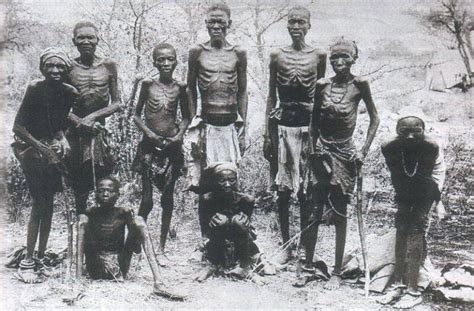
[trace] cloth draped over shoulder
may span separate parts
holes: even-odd
[[[230,162],[238,165],[241,159],[236,124],[242,123],[241,118],[234,123],[226,126],[216,126],[205,123],[201,116],[196,116],[192,121],[188,133],[188,138],[184,146],[186,154],[186,161],[188,170],[185,183],[185,189],[190,190],[199,188],[199,183],[203,169],[212,164],[218,162]]]
[[[355,162],[356,158],[356,149],[353,142],[352,137],[342,140],[334,141],[319,137],[314,150],[313,167],[311,181],[314,184],[321,182],[330,184],[336,186],[340,186],[344,195],[351,195],[355,186],[356,166]]]

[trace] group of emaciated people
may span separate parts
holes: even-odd
[[[64,180],[73,188],[77,217],[77,277],[83,276],[83,256],[88,276],[93,279],[126,279],[133,253],[145,252],[155,280],[155,293],[170,298],[177,297],[162,282],[146,222],[153,205],[153,185],[161,191],[161,221],[160,252],[164,251],[173,211],[175,181],[186,171],[185,188],[199,194],[198,214],[202,237],[202,251],[209,265],[196,280],[203,281],[221,269],[230,269],[230,274],[259,281],[252,273],[260,255],[251,221],[255,202],[252,196],[238,191],[238,166],[244,151],[248,109],[247,86],[247,55],[244,49],[227,41],[226,34],[231,25],[231,13],[227,4],[219,3],[208,8],[205,22],[210,39],[189,49],[187,84],[174,80],[173,73],[178,61],[173,45],[162,43],[153,48],[152,60],[160,75],[147,77],[142,82],[133,122],[143,134],[131,168],[142,176],[142,200],[136,216],[132,208],[115,206],[121,183],[113,176],[114,162],[105,134],[106,118],[121,111],[117,66],[111,59],[98,57],[95,52],[99,40],[97,27],[88,21],[76,24],[73,31],[73,42],[80,55],[72,60],[59,48],[48,48],[40,55],[40,69],[45,79],[31,82],[28,86],[14,123],[14,151],[22,166],[32,199],[32,210],[28,225],[26,257],[21,261],[19,273],[25,282],[32,283],[36,280],[35,268],[44,256],[51,226],[54,194],[63,190]],[[266,106],[264,156],[269,161],[272,189],[276,191],[278,215],[283,244],[290,240],[289,207],[292,195],[298,198],[302,231],[300,242],[304,249],[303,270],[310,272],[316,270],[313,261],[319,224],[334,224],[336,232],[334,268],[325,288],[332,291],[340,286],[347,225],[347,207],[354,189],[356,173],[360,170],[377,130],[379,119],[367,79],[351,74],[351,67],[359,56],[356,43],[340,38],[329,47],[329,61],[336,75],[325,78],[327,54],[306,44],[305,37],[311,26],[309,11],[303,7],[294,7],[288,13],[287,28],[292,41],[290,45],[274,49],[270,56],[269,96]],[[396,217],[396,264],[393,285],[380,302],[386,304],[410,305],[420,299],[417,284],[420,267],[426,254],[425,236],[429,211],[434,201],[439,200],[441,182],[434,177],[442,153],[436,142],[424,135],[425,123],[420,117],[409,115],[400,119],[396,125],[397,135],[381,147],[391,174],[398,210]],[[360,100],[365,104],[370,120],[364,144],[357,151],[353,139]],[[286,247],[278,259],[278,264],[285,264],[294,259],[291,247]],[[88,195],[95,189],[96,203],[87,207]],[[34,251],[39,235],[39,247],[34,259]]]

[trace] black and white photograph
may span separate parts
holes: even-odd
[[[1,195],[0,232],[0,309],[5,310],[159,310],[163,309],[270,310],[470,310],[474,305],[474,47],[474,4],[466,0],[0,0]]]

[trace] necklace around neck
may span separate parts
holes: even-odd
[[[412,177],[415,175],[416,175],[418,167],[419,162],[417,161],[416,160],[415,166],[412,173],[409,173],[406,167],[405,156],[403,151],[401,152],[402,156],[402,164],[404,172],[407,176],[411,178]]]
[[[333,102],[334,104],[338,104],[342,102],[346,95],[348,90],[349,85],[351,81],[349,81],[345,84],[344,88],[344,92],[342,96],[339,100],[334,99],[333,95],[334,91],[333,93],[334,80],[331,81],[330,92],[329,96],[332,103]]]

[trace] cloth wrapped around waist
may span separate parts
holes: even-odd
[[[132,170],[146,176],[151,179],[153,183],[159,190],[163,191],[166,186],[177,180],[177,179],[181,174],[181,170],[184,164],[184,158],[180,144],[165,145],[163,149],[156,148],[148,139],[144,138],[139,144],[137,148],[137,152],[132,164]]]
[[[341,186],[344,195],[350,195],[353,191],[355,183],[356,169],[356,149],[351,137],[347,139],[335,141],[331,140],[327,140],[323,137],[319,137],[312,157],[313,177],[313,183],[317,184],[318,182],[329,183],[335,186]]]
[[[272,110],[269,115],[269,118],[273,120],[280,121],[284,119],[285,119],[285,111],[311,113],[313,108],[313,103],[311,102],[280,102],[278,106],[272,109]],[[309,114],[308,117],[310,116]]]

